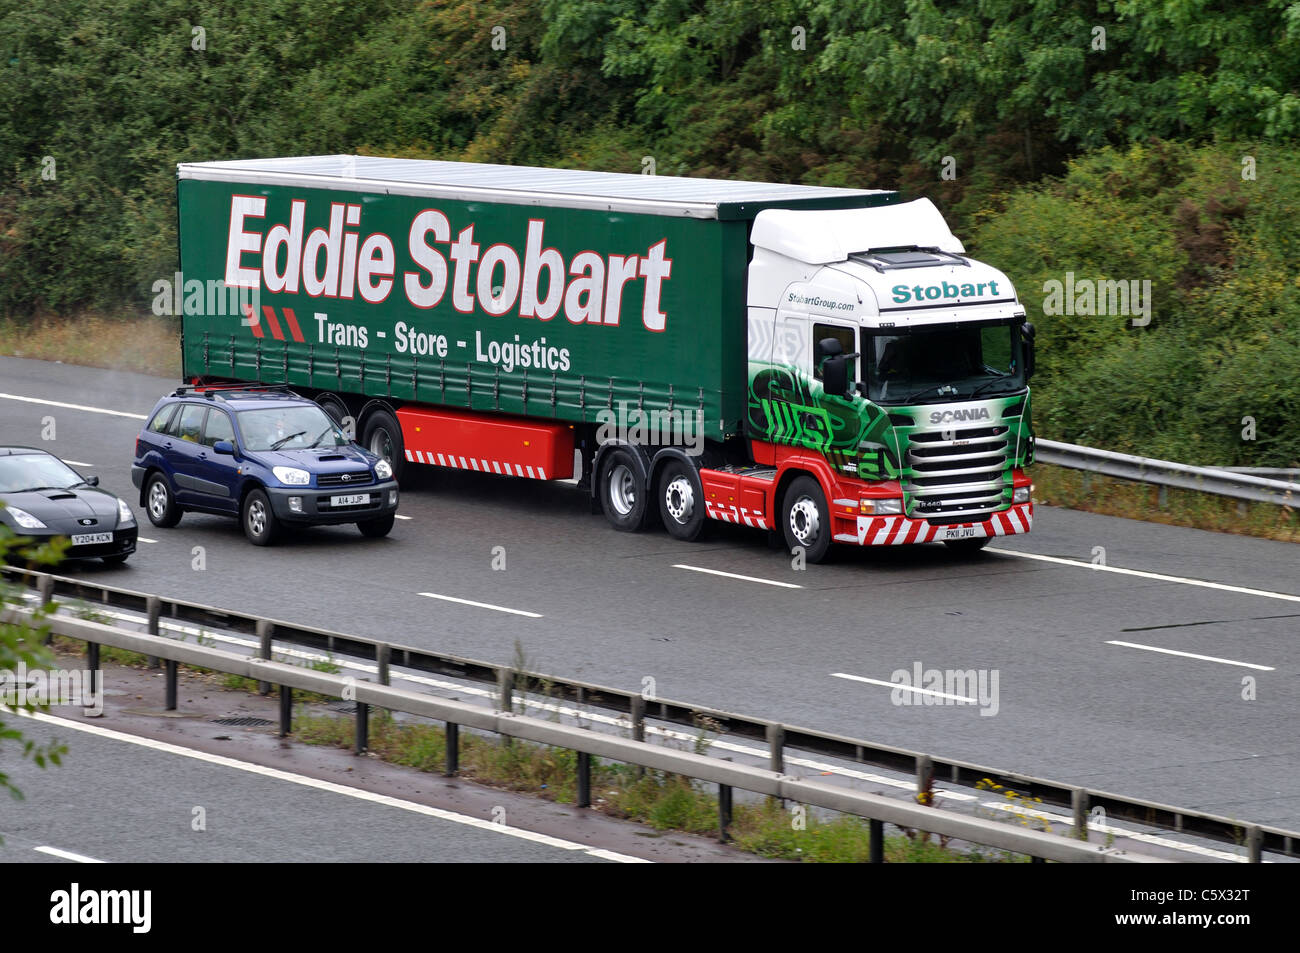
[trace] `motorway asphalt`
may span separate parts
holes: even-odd
[[[939,545],[841,551],[836,563],[799,570],[758,531],[716,524],[702,543],[681,544],[661,532],[613,532],[573,486],[433,469],[404,491],[400,520],[389,539],[367,540],[351,527],[311,530],[268,550],[248,545],[234,520],[188,514],[174,530],[154,529],[132,496],[145,542],[126,566],[70,565],[61,571],[96,581],[495,662],[514,660],[518,643],[532,669],[629,689],[651,687],[657,696],[862,738],[1126,795],[1300,830],[1300,744],[1295,729],[1300,700],[1300,546],[1038,506],[1032,534],[1003,541],[975,559],[956,557]],[[104,412],[144,416],[175,380],[0,357],[0,440],[46,447],[129,498],[132,444],[143,420]],[[893,671],[921,669],[981,670],[997,678],[996,704],[894,704],[888,685]],[[799,586],[791,588],[683,569],[682,565]],[[494,547],[505,549],[506,570],[492,569]],[[497,609],[425,596],[422,592],[480,603]]]

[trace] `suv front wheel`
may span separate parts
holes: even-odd
[[[242,508],[241,519],[244,531],[249,541],[255,545],[264,546],[273,544],[279,535],[280,525],[266,493],[260,489],[253,489],[246,497]]]

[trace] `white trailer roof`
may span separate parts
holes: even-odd
[[[886,190],[867,190],[712,179],[363,156],[333,155],[184,163],[178,165],[178,178],[427,196],[541,206],[583,208],[716,219],[751,218],[763,208],[856,208],[891,201],[896,193]]]

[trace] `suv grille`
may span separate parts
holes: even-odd
[[[372,474],[368,471],[353,471],[345,473],[330,473],[317,475],[317,487],[345,487],[364,486],[373,483]]]
[[[1008,427],[1003,425],[991,426],[940,431],[913,432],[909,439],[907,462],[913,473],[912,479],[904,487],[914,495],[910,515],[924,517],[935,523],[982,522],[1002,503],[1004,489],[1008,484],[1005,476],[1008,442]]]

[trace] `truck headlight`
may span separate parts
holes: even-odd
[[[4,506],[5,509],[20,527],[28,529],[43,529],[48,528],[41,520],[24,510],[11,506]]]
[[[898,515],[902,513],[902,500],[897,498],[888,498],[886,499],[862,499],[860,506],[860,513],[867,515]]]
[[[1018,504],[1026,503],[1030,501],[1033,488],[1032,483],[1031,485],[1014,488],[1012,504]]]
[[[277,466],[273,468],[273,472],[277,480],[286,485],[308,485],[310,481],[310,475],[308,471],[297,468]]]
[[[119,525],[126,526],[134,523],[135,519],[134,514],[124,500],[120,499],[117,500],[119,513]]]
[[[386,460],[380,459],[375,466],[375,474],[378,479],[382,480],[386,480],[392,477],[392,467]]]

